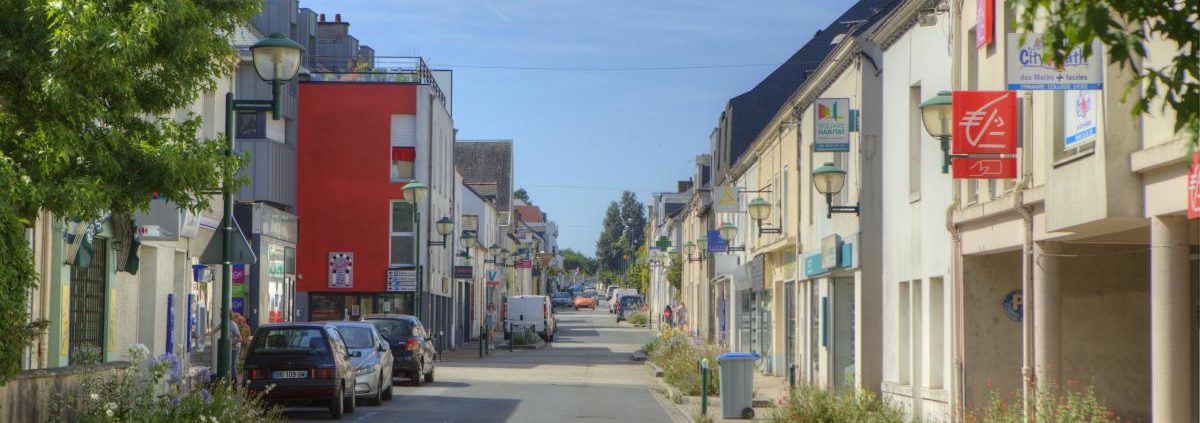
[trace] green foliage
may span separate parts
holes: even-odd
[[[179,361],[169,354],[146,361],[146,347],[136,344],[130,351],[131,365],[115,372],[86,375],[80,386],[52,400],[50,422],[159,422],[178,421],[197,422],[216,421],[225,422],[248,421],[281,422],[282,418],[276,409],[268,409],[258,396],[248,393],[245,389],[224,381],[209,383],[211,372],[202,372],[192,379],[183,374]]]
[[[513,198],[521,200],[527,204],[532,205],[532,203],[527,192],[524,188],[519,188],[513,192]]]
[[[643,204],[637,200],[635,194],[625,190],[619,202],[615,201],[610,203],[602,222],[602,232],[598,239],[596,252],[598,265],[600,272],[608,271],[612,273],[624,275],[630,270],[638,249],[644,245],[646,218]]]
[[[1063,63],[1066,56],[1077,46],[1084,46],[1084,57],[1091,57],[1091,40],[1097,39],[1105,46],[1110,62],[1134,73],[1121,99],[1125,101],[1131,93],[1136,93],[1131,113],[1136,116],[1148,112],[1156,100],[1162,100],[1163,107],[1172,109],[1176,115],[1175,130],[1191,141],[1192,149],[1196,148],[1200,131],[1200,45],[1197,41],[1197,32],[1200,0],[1165,1],[1161,0],[1103,0],[1081,1],[1041,0],[1017,0],[1016,7],[1020,12],[1017,25],[1019,30],[1027,32],[1041,32],[1047,63]],[[1146,43],[1150,38],[1173,42],[1180,51],[1172,53],[1170,63],[1159,67],[1145,66],[1142,59],[1146,56]]]
[[[560,250],[560,254],[563,258],[563,268],[567,270],[580,269],[580,273],[592,274],[595,272],[596,260],[572,249],[567,248]]]
[[[616,272],[622,270],[623,262],[623,253],[620,242],[623,231],[619,205],[615,202],[611,202],[607,209],[602,222],[602,232],[597,241],[596,253],[599,270],[603,272]]]
[[[669,283],[677,292],[681,289],[682,269],[682,261],[677,258],[673,258],[667,272],[666,276]]]
[[[793,389],[788,399],[784,400],[780,406],[774,410],[770,419],[773,422],[856,422],[903,423],[908,421],[901,410],[890,402],[877,396],[869,391],[857,391],[849,388],[835,389],[824,389],[804,384]]]
[[[153,193],[193,211],[207,206],[205,193],[219,188],[224,175],[235,173],[240,160],[223,158],[224,142],[196,140],[202,123],[195,114],[177,122],[168,116],[214,88],[215,81],[230,74],[235,63],[229,35],[258,12],[261,0],[164,0],[145,2],[86,0],[5,0],[5,25],[0,25],[0,117],[0,258],[0,330],[0,383],[19,370],[20,351],[29,341],[23,303],[37,280],[24,230],[41,210],[58,217],[96,218],[106,212],[125,214],[148,206]]]
[[[1075,382],[1068,381],[1068,389],[1056,394],[1057,389],[1049,389],[1044,392],[1039,392],[1035,399],[1035,421],[1044,422],[1077,423],[1100,423],[1117,422],[1122,420],[1104,406],[1095,395],[1091,387],[1081,390],[1074,389]],[[1014,394],[1012,403],[1006,402],[999,393],[992,391],[989,395],[989,404],[982,409],[968,410],[967,423],[1024,423],[1024,405],[1019,392]]]
[[[705,358],[709,359],[710,367],[708,392],[712,395],[718,395],[719,389],[719,373],[717,367],[716,356],[726,351],[719,345],[693,345],[688,337],[681,332],[669,328],[647,343],[643,348],[650,360],[661,368],[663,372],[663,378],[667,383],[680,389],[686,395],[699,395],[701,390],[701,377],[698,365],[699,360]]]
[[[637,326],[645,326],[648,322],[648,318],[646,314],[642,312],[634,312],[627,316],[626,320],[631,324]]]
[[[647,246],[644,244],[638,248],[633,261],[632,261],[625,278],[627,286],[634,288],[640,293],[644,294],[648,293],[650,270],[647,262]]]

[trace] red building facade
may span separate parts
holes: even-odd
[[[331,82],[306,82],[299,86],[297,168],[297,213],[299,217],[299,248],[297,252],[297,271],[301,275],[297,285],[297,312],[303,319],[322,320],[353,318],[372,313],[411,313],[412,293],[388,289],[387,277],[389,269],[398,269],[395,249],[399,250],[393,237],[399,218],[397,211],[409,207],[402,203],[402,187],[409,178],[396,178],[397,160],[412,162],[415,147],[396,147],[395,121],[410,115],[415,120],[420,85],[397,83]],[[407,224],[411,224],[411,214],[406,214]]]

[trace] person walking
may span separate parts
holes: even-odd
[[[673,311],[670,305],[667,305],[663,311],[661,321],[665,323],[667,327],[674,327],[673,316]]]
[[[494,328],[496,321],[495,305],[488,303],[485,319],[486,336],[489,347],[494,348],[493,340]]]
[[[232,353],[232,364],[231,368],[232,374],[232,378],[236,383],[238,376],[238,371],[243,343],[247,342],[248,338],[242,338],[242,331],[243,326],[249,331],[248,322],[240,313],[234,312],[231,316],[229,327]],[[219,333],[221,329],[219,321],[207,334],[211,336],[215,334],[219,337]],[[214,345],[218,343],[214,342]]]
[[[688,333],[688,329],[687,310],[686,304],[681,301],[676,310],[677,318],[680,328],[685,332],[683,333]]]

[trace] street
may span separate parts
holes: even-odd
[[[498,351],[483,360],[478,359],[477,349],[464,348],[446,355],[437,365],[437,381],[417,388],[401,385],[393,387],[395,398],[379,407],[364,406],[361,401],[356,412],[345,416],[342,420],[360,422],[410,421],[415,422],[560,422],[564,421],[665,422],[672,421],[652,391],[658,385],[640,362],[631,361],[630,355],[650,336],[647,329],[617,326],[613,315],[606,312],[602,304],[596,311],[561,309],[557,312],[558,331],[554,342],[545,348],[536,350]],[[292,407],[284,410],[284,416],[292,421],[324,421],[330,418],[325,407]]]

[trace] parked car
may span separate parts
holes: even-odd
[[[378,406],[385,400],[391,400],[393,396],[391,378],[395,361],[389,344],[382,336],[373,324],[362,322],[343,322],[331,322],[339,331],[341,336],[352,356],[351,361],[356,370],[356,382],[354,390],[355,395],[365,398],[368,405]]]
[[[620,287],[614,286],[608,286],[606,289],[604,297],[605,301],[609,301],[610,302],[612,301],[612,297],[614,293]]]
[[[574,299],[574,307],[577,311],[581,308],[590,308],[595,311],[596,306],[595,291],[589,292],[585,291],[584,293]]]
[[[625,320],[627,315],[640,310],[644,302],[643,298],[639,295],[635,294],[625,295],[620,297],[616,312],[617,316],[617,322]]]
[[[638,295],[637,289],[627,288],[619,288],[613,292],[613,294],[608,303],[609,313],[616,313],[616,307],[620,302],[621,297],[627,295]]]
[[[504,331],[504,339],[510,339],[514,329],[531,327],[547,342],[553,341],[556,325],[551,309],[550,297],[535,295],[520,295],[507,297],[503,307]]]
[[[573,297],[571,293],[565,292],[555,292],[551,297],[553,307],[571,307],[574,303]]]
[[[360,353],[348,350],[337,328],[333,324],[322,322],[304,323],[282,323],[261,325],[253,337],[245,359],[244,370],[249,391],[263,394],[264,401],[281,404],[296,403],[327,402],[331,417],[339,420],[344,413],[352,413],[356,407],[355,394],[356,376],[352,359]]]
[[[420,386],[422,382],[435,382],[435,365],[434,361],[437,351],[434,343],[436,337],[429,334],[419,319],[410,315],[367,315],[363,320],[373,325],[389,344],[394,359],[391,377],[408,378],[411,386]]]

